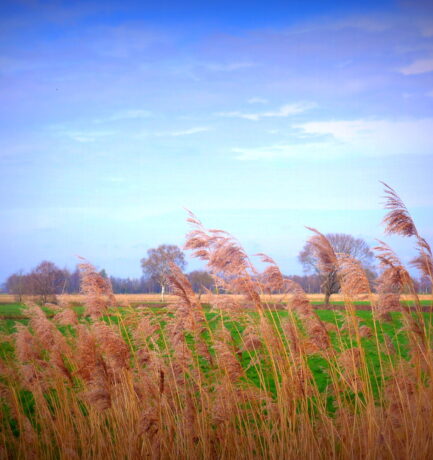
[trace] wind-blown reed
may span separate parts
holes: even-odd
[[[226,232],[206,229],[192,213],[189,218],[193,228],[184,246],[205,262],[215,281],[217,292],[208,292],[211,309],[202,306],[179,267],[172,265],[169,280],[176,300],[163,310],[125,308],[117,311],[109,284],[88,263],[81,265],[82,289],[86,297],[86,316],[80,319],[67,304],[60,307],[51,322],[39,305],[27,304],[29,324],[16,323],[13,334],[1,337],[5,348],[0,362],[1,380],[0,457],[7,458],[76,459],[80,458],[225,459],[377,459],[427,459],[433,451],[433,407],[431,325],[422,314],[408,273],[390,247],[381,242],[377,251],[382,270],[378,285],[378,300],[374,299],[361,265],[354,259],[334,252],[326,237],[315,229],[310,240],[317,252],[321,270],[336,270],[347,309],[340,315],[341,327],[321,320],[299,284],[284,278],[273,258],[258,254],[266,268],[260,273],[239,243]],[[387,188],[391,213],[385,220],[388,232],[420,237],[403,203],[392,189]],[[372,298],[374,319],[372,329],[356,314],[353,299],[361,294]],[[395,337],[388,336],[387,322],[400,313],[407,345],[403,351]],[[412,295],[414,310],[399,304],[402,291]],[[312,359],[319,360],[325,380],[319,380],[312,370]],[[287,309],[281,313],[273,308],[276,293]],[[372,369],[368,354],[376,355],[378,366]],[[427,244],[421,255],[430,264]],[[243,294],[244,301],[231,297],[229,293]]]

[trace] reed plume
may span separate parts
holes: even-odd
[[[385,226],[385,232],[389,234],[396,234],[407,237],[414,236],[419,237],[418,231],[410,214],[404,203],[393,188],[383,182],[382,183],[385,188],[385,203],[384,208],[390,210],[383,219],[383,223]]]
[[[81,281],[80,285],[82,294],[85,296],[85,300],[86,312],[91,318],[96,319],[100,317],[107,312],[108,307],[116,304],[112,290],[110,281],[99,274],[96,270],[94,266],[88,263],[81,263],[78,267],[80,271],[80,275]]]
[[[374,311],[379,319],[392,322],[391,311],[401,311],[400,296],[404,288],[407,284],[409,276],[395,253],[386,243],[379,241],[380,245],[374,248],[377,253],[376,257],[379,260],[380,266],[383,270],[381,274],[376,281],[378,297],[377,305]]]
[[[431,322],[423,320],[410,275],[390,247],[381,242],[376,250],[382,271],[378,283],[378,302],[373,305],[374,314],[397,312],[393,324],[378,323],[367,314],[355,311],[354,299],[369,293],[368,281],[358,260],[334,252],[326,237],[314,229],[312,239],[322,272],[333,271],[337,274],[344,299],[343,311],[317,311],[300,285],[284,277],[273,258],[259,254],[266,267],[261,273],[254,267],[242,246],[229,234],[215,229],[206,230],[195,216],[189,215],[194,228],[185,245],[198,257],[205,261],[215,280],[215,292],[207,292],[212,306],[201,304],[187,278],[175,264],[170,267],[170,286],[175,298],[167,307],[151,307],[108,309],[113,302],[111,287],[89,264],[82,267],[82,291],[87,295],[85,316],[64,305],[43,307],[30,305],[26,311],[30,324],[15,323],[14,329],[0,337],[0,456],[7,458],[105,458],[198,459],[205,458],[274,459],[380,459],[430,458],[433,447],[431,427],[433,408],[433,355],[431,347]],[[400,293],[410,292],[414,308],[400,303]]]
[[[216,280],[217,284],[223,287],[230,292],[240,293],[259,310],[263,308],[260,297],[259,284],[253,279],[253,275],[257,275],[257,272],[244,250],[234,237],[224,231],[213,229],[206,230],[198,219],[191,212],[188,221],[195,227],[186,237],[185,249],[189,249],[193,251],[194,256],[206,261],[208,268]]]
[[[383,220],[385,227],[385,232],[389,234],[397,234],[406,237],[414,236],[417,240],[417,246],[419,255],[411,261],[411,264],[418,269],[423,274],[429,278],[433,287],[433,254],[429,243],[419,233],[411,216],[404,203],[398,195],[395,190],[386,184],[382,183],[385,187],[386,199],[385,204],[385,208],[390,210]]]
[[[337,267],[341,291],[347,298],[352,298],[370,294],[370,283],[359,261],[347,254],[342,254],[338,256]]]

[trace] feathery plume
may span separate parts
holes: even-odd
[[[312,247],[317,258],[319,262],[319,269],[324,273],[328,273],[334,270],[337,264],[337,257],[332,246],[326,236],[321,233],[317,230],[310,227],[305,227],[309,230],[315,233],[308,241]]]
[[[410,285],[411,281],[410,276],[393,250],[386,243],[379,241],[380,245],[374,248],[377,253],[376,257],[379,261],[383,271],[376,281],[378,296],[377,304],[373,312],[380,320],[391,321],[390,311],[401,311],[400,300],[400,296],[405,286]]]
[[[217,337],[214,343],[214,347],[220,369],[224,370],[226,375],[232,383],[236,382],[243,374],[243,370],[241,365],[236,357],[236,354],[231,343],[232,342],[230,334],[223,326],[219,333],[219,337]]]
[[[426,254],[420,254],[419,256],[413,259],[410,263],[413,266],[419,270],[424,276],[431,277],[431,274],[433,274],[433,261],[431,257],[426,256]]]
[[[433,256],[432,251],[430,246],[424,238],[419,238],[417,244],[419,255],[410,262],[410,264],[419,270],[424,276],[429,277],[432,282],[433,280]]]
[[[16,323],[16,328],[17,330],[14,335],[15,337],[15,352],[19,361],[22,363],[29,361],[41,359],[41,352],[40,347],[35,338],[30,332],[27,327],[20,323]]]
[[[366,275],[359,261],[347,254],[340,254],[338,258],[337,264],[340,284],[342,293],[348,298],[370,293],[370,286]]]
[[[58,313],[53,317],[53,321],[60,325],[77,325],[78,323],[78,317],[75,311],[70,308],[66,308]]]
[[[98,344],[106,361],[109,373],[116,374],[122,370],[128,368],[128,363],[130,355],[129,353],[129,349],[123,338],[110,326],[102,322],[95,322],[92,326],[92,330],[96,338]]]
[[[421,237],[409,212],[403,202],[393,188],[382,182],[385,187],[386,199],[385,208],[391,210],[384,218],[383,222],[386,226],[384,231],[389,234],[396,234],[407,237],[416,236],[419,256],[412,260],[411,264],[421,271],[426,276],[433,280],[433,256],[431,248],[427,241]]]
[[[338,363],[342,369],[344,378],[346,382],[351,388],[355,393],[359,391],[361,382],[360,378],[358,374],[358,368],[360,367],[361,359],[361,353],[360,348],[354,347],[343,350],[338,357]]]
[[[64,337],[51,321],[49,321],[45,314],[39,306],[29,302],[26,306],[30,317],[30,326],[33,330],[40,344],[48,350],[52,350],[55,348],[64,351],[68,348]]]
[[[373,334],[372,329],[366,325],[362,325],[359,327],[359,331],[360,337],[365,338],[371,338]]]
[[[262,340],[259,335],[257,329],[253,324],[249,324],[243,332],[242,337],[242,351],[244,350],[249,352],[253,352],[259,350],[262,345]]]
[[[78,266],[80,273],[80,277],[81,279],[80,288],[85,297],[86,312],[91,318],[96,319],[102,316],[107,310],[109,305],[115,305],[115,299],[112,290],[110,281],[99,274],[96,270],[94,266],[88,263],[83,263]]]
[[[214,229],[206,230],[198,219],[191,212],[187,222],[192,223],[196,228],[187,235],[184,248],[192,250],[194,256],[206,261],[210,271],[217,278],[221,278],[221,273],[224,277],[223,282],[229,291],[236,293],[240,293],[259,310],[263,308],[260,297],[259,289],[260,283],[256,282],[253,278],[257,273],[249,258],[240,244],[236,241],[234,237],[226,232]]]
[[[394,189],[385,183],[381,182],[385,188],[385,208],[390,210],[383,220],[385,227],[385,232],[388,234],[396,234],[407,237],[414,236],[418,237],[419,235],[414,222],[405,205]]]
[[[312,348],[316,348],[317,351],[329,348],[330,342],[328,331],[324,323],[320,319],[314,311],[312,306],[301,286],[297,283],[291,280],[284,280],[286,292],[291,292],[293,295],[288,305],[289,308],[298,313],[300,317],[304,322],[306,331]]]
[[[282,291],[285,287],[285,281],[283,276],[277,264],[272,258],[267,255],[262,253],[259,253],[255,256],[259,256],[262,262],[268,264],[268,265],[261,275],[260,279],[264,292],[271,294],[276,291]]]

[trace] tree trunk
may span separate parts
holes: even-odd
[[[325,307],[328,308],[329,306],[329,302],[331,294],[330,295],[329,291],[325,291],[325,298],[324,303],[325,301]]]
[[[164,302],[164,295],[165,289],[165,285],[162,284],[161,287],[161,302]]]

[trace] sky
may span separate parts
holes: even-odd
[[[78,254],[114,276],[141,276],[140,260],[148,249],[164,243],[183,246],[188,229],[185,208],[192,210],[208,228],[220,228],[233,233],[250,254],[264,252],[272,256],[287,274],[303,273],[296,257],[309,235],[306,225],[326,233],[349,233],[374,245],[376,238],[388,240],[406,262],[414,255],[414,241],[384,237],[381,221],[384,217],[382,180],[396,189],[412,213],[421,234],[433,244],[433,8],[428,1],[411,2],[242,1],[128,2],[5,1],[0,6],[0,282],[17,270],[29,270],[43,260],[50,260],[62,267],[74,268]],[[201,266],[189,258],[188,271]]]

